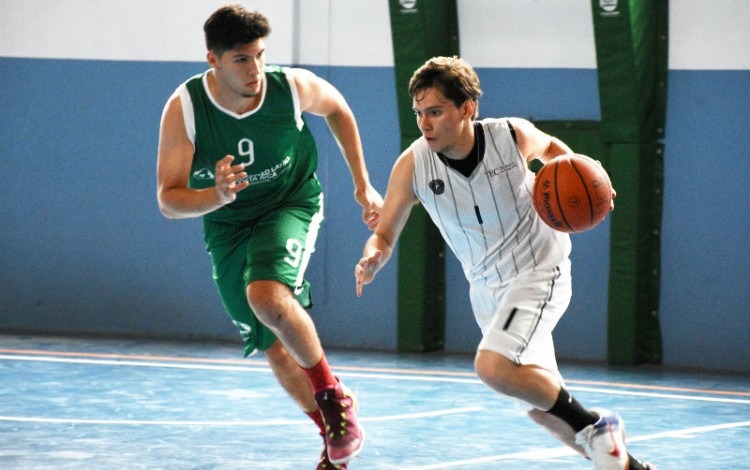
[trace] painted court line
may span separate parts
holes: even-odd
[[[443,469],[482,463],[486,463],[517,459],[530,460],[541,460],[578,455],[578,453],[567,447],[560,447],[552,449],[536,449],[528,451],[500,455],[475,458],[416,467],[409,467],[408,470],[432,470]],[[698,434],[702,434],[727,429],[743,427],[750,427],[750,421],[741,421],[743,422],[728,423],[696,427],[632,437],[628,437],[627,442],[635,442],[674,437],[689,437]]]
[[[750,405],[750,399],[737,399],[716,397],[696,396],[672,394],[648,392],[629,391],[584,387],[573,386],[567,387],[569,390],[587,392],[633,396],[639,396],[655,398],[682,400],[704,401],[722,403],[746,404]]]
[[[213,364],[236,364],[244,367],[251,366],[267,367],[267,362],[250,359],[231,359],[223,358],[219,359],[198,357],[181,357],[157,355],[142,355],[81,352],[0,348],[0,358],[13,359],[15,355],[26,356],[68,357],[118,360],[113,363],[121,364],[125,361],[142,361],[152,362],[156,361],[165,362]],[[724,395],[750,397],[750,391],[702,389],[635,383],[623,383],[593,380],[566,379],[566,383],[585,386],[596,385],[617,388],[632,388],[646,390],[697,393],[711,395]],[[391,368],[336,365],[335,369],[340,371],[383,373],[399,375],[419,376],[426,375],[434,379],[438,377],[464,377],[470,379],[464,383],[479,383],[474,372],[460,371],[445,371]]]
[[[227,427],[251,427],[270,426],[309,425],[309,419],[291,419],[244,421],[188,421],[166,420],[136,420],[102,419],[49,418],[8,416],[0,416],[0,421],[13,422],[23,422],[57,424],[121,425],[188,426]],[[394,421],[425,418],[484,411],[485,407],[475,406],[423,412],[374,417],[360,417],[361,422],[375,422]]]
[[[0,355],[0,359],[40,362],[67,363],[79,364],[129,366],[144,367],[169,368],[195,370],[210,370],[227,371],[250,372],[271,372],[270,368],[266,367],[231,366],[215,365],[171,363],[122,360],[88,359],[70,358],[50,357],[11,355]]]
[[[158,356],[39,351],[35,350],[13,350],[0,348],[0,360],[92,365],[141,367],[226,371],[231,372],[271,372],[265,361]],[[750,391],[709,390],[630,383],[615,383],[603,381],[568,380],[569,389],[586,393],[624,395],[669,400],[690,400],[743,405],[750,405]],[[11,416],[0,416],[0,422],[126,426],[130,425],[232,427],[289,426],[310,425],[307,419],[185,421],[169,420],[87,419]],[[334,368],[342,372],[338,375],[375,380],[462,383],[483,386],[472,372],[415,370],[378,367],[343,366]],[[411,470],[430,470],[445,469],[512,460],[545,460],[578,455],[575,451],[566,447],[532,449],[504,454],[484,456],[407,468]],[[750,420],[678,429],[627,438],[630,443],[661,439],[690,438],[723,430],[750,427]],[[382,422],[436,417],[448,415],[477,413],[486,410],[481,405],[386,416],[360,417],[362,422]]]
[[[271,373],[269,366],[256,367],[223,365],[217,364],[197,364],[142,361],[68,357],[12,355],[0,354],[0,359],[40,362],[67,363],[97,365],[108,365],[165,368],[243,372],[256,372]],[[702,401],[743,404],[750,404],[750,399],[735,399],[707,396],[684,395],[601,388],[570,386],[569,390],[595,393],[625,395],[630,396],[643,396],[653,398]],[[411,376],[403,374],[386,374],[363,372],[345,372],[338,375],[345,377],[357,377],[371,379],[398,380],[433,382],[462,383],[479,385],[483,384],[477,379],[465,379],[457,377],[439,377],[423,375]],[[695,392],[705,392],[696,390]]]

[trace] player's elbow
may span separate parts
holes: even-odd
[[[180,218],[178,214],[167,206],[159,202],[158,206],[161,213],[165,218],[170,219],[176,219]]]
[[[178,219],[183,217],[180,212],[174,209],[173,205],[169,204],[169,199],[167,195],[165,190],[161,189],[157,193],[157,201],[159,210],[164,217],[168,219]]]

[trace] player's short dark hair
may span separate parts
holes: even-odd
[[[227,5],[216,10],[204,23],[205,40],[207,49],[219,55],[225,52],[269,36],[271,29],[267,17],[256,11],[249,10],[240,5]]]
[[[409,93],[412,98],[419,100],[418,95],[430,88],[437,88],[450,100],[457,106],[462,105],[468,99],[477,102],[482,93],[479,79],[472,66],[459,57],[433,57],[415,71],[409,83]]]

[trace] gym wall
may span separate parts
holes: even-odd
[[[158,211],[155,195],[155,167],[159,120],[164,103],[179,82],[206,69],[202,30],[204,18],[225,2],[190,0],[89,1],[3,0],[0,4],[0,100],[3,113],[0,137],[1,234],[0,331],[66,334],[96,334],[237,340],[216,294],[198,220],[165,220]],[[740,176],[750,172],[748,121],[750,117],[750,13],[739,1],[717,0],[708,10],[700,0],[679,0],[670,4],[668,100],[665,139],[660,313],[664,365],[750,372],[750,267],[750,199]],[[516,116],[539,120],[598,120],[600,116],[590,0],[457,0],[461,54],[477,68],[485,92],[479,104],[481,116]],[[308,67],[341,89],[357,116],[373,184],[384,193],[390,168],[400,149],[387,1],[368,0],[265,0],[245,3],[268,15],[274,30],[268,42],[270,63]],[[353,269],[368,234],[352,196],[352,184],[344,163],[321,118],[308,118],[321,148],[320,176],[326,190],[326,222],[309,272],[316,304],[311,311],[326,346],[394,350],[396,345],[396,281],[395,258],[359,300],[354,294]],[[556,343],[560,359],[605,360],[609,228],[606,222],[594,231],[573,236],[574,299],[556,332]],[[480,337],[468,304],[467,286],[457,262],[450,254],[446,262],[447,300],[445,350],[471,353]]]

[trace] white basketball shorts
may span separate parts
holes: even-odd
[[[492,351],[506,357],[519,364],[536,365],[559,375],[552,336],[552,332],[568,306],[572,295],[570,261],[566,260],[563,264],[551,270],[528,272],[517,277],[511,284],[495,289],[472,285],[470,295],[475,317],[483,333],[478,349]]]

